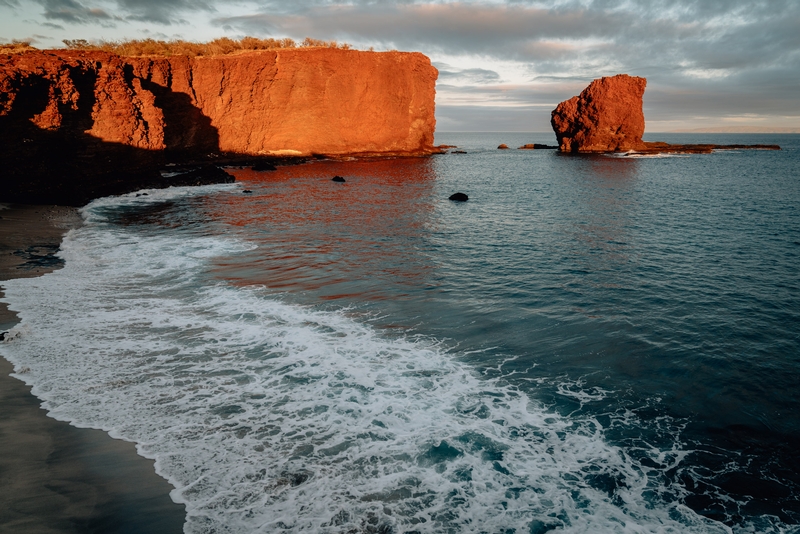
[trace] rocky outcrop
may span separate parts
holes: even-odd
[[[604,77],[593,81],[580,95],[560,103],[551,114],[551,124],[556,134],[560,151],[565,152],[607,152],[637,150],[646,148],[642,141],[645,128],[642,99],[647,79],[621,74],[610,77]]]
[[[534,143],[530,144],[526,144],[517,148],[520,150],[532,150],[553,149],[558,149],[558,146],[553,146],[545,144]]]
[[[167,162],[221,161],[237,156],[260,157],[374,155],[422,155],[441,151],[433,146],[435,83],[438,73],[423,54],[394,52],[379,53],[325,48],[250,52],[229,56],[189,58],[184,56],[127,58],[104,52],[66,51],[36,51],[0,56],[0,163],[3,167],[1,200],[19,200],[13,193],[21,188],[26,198],[45,188],[56,193],[86,186],[101,191],[103,179],[123,183],[146,176],[155,177],[157,168]]]
[[[635,154],[660,154],[664,153],[699,154],[706,154],[721,150],[781,150],[780,145],[770,145],[760,144],[754,145],[732,144],[727,145],[711,144],[670,144],[663,142],[644,142],[645,148],[635,152]]]
[[[640,154],[679,153],[695,154],[708,153],[718,150],[754,149],[759,150],[780,150],[779,145],[731,145],[697,144],[672,145],[664,142],[646,142],[642,140],[645,128],[642,97],[646,86],[646,79],[623,74],[610,77],[604,77],[593,81],[580,95],[560,103],[551,115],[551,124],[557,136],[560,151],[568,153],[633,152]],[[519,148],[540,148],[539,145],[526,145]],[[543,144],[541,148],[553,148]]]

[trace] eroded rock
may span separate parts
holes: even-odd
[[[646,79],[625,74],[610,77],[604,77],[593,81],[581,94],[559,104],[551,115],[551,124],[556,134],[561,152],[615,152],[646,149],[642,139],[645,128],[642,100],[646,85]]]
[[[34,51],[0,56],[0,159],[4,167],[0,177],[0,200],[22,202],[66,202],[78,205],[98,196],[122,193],[163,182],[158,170],[167,162],[224,164],[241,156],[264,158],[370,155],[424,155],[443,151],[433,146],[435,81],[439,73],[422,53],[372,52],[324,48],[299,49],[260,51],[218,57],[122,57],[107,52],[62,50]]]

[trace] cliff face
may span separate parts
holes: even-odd
[[[112,54],[92,52],[29,52],[0,58],[0,115],[10,115],[26,106],[30,121],[40,128],[50,130],[74,129],[105,141],[148,150],[213,151],[255,155],[283,154],[287,155],[381,153],[431,153],[433,144],[435,83],[438,73],[423,54],[394,52],[376,53],[324,48],[268,51],[216,57],[122,58]],[[80,124],[70,124],[70,115],[81,115]],[[44,103],[40,93],[31,94],[31,89],[48,92]]]
[[[645,127],[642,98],[646,87],[646,79],[622,74],[611,77],[604,77],[593,81],[580,95],[560,103],[551,114],[551,124],[557,137],[561,152],[599,152],[641,150],[645,148],[642,138]]]
[[[321,48],[255,52],[217,57],[126,58],[103,52],[37,51],[0,56],[0,200],[56,202],[64,195],[80,198],[118,193],[136,184],[143,187],[159,178],[158,167],[169,161],[218,161],[217,156],[396,155],[417,155],[433,153],[435,82],[439,72],[420,53],[378,53]]]

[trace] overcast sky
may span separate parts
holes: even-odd
[[[61,46],[61,39],[177,38],[202,41],[222,36],[243,36],[336,39],[364,49],[423,51],[440,70],[436,102],[438,131],[550,131],[549,114],[557,103],[579,93],[594,77],[624,73],[646,77],[645,110],[648,132],[720,126],[800,127],[800,0],[477,0],[473,1],[357,0],[0,0],[0,40],[31,39],[37,48]]]

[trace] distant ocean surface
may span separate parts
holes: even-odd
[[[460,146],[466,153],[423,158],[317,162],[265,172],[234,170],[237,184],[158,190],[96,200],[82,210],[86,225],[67,234],[61,247],[62,269],[42,277],[7,281],[5,302],[23,319],[0,349],[55,418],[131,441],[176,488],[172,498],[186,504],[188,533],[480,533],[611,532],[642,533],[800,532],[800,135],[650,134],[647,141],[781,144],[782,151],[731,151],[702,155],[569,157],[550,150],[513,150],[524,143],[555,143],[552,134],[439,133],[435,142]],[[470,196],[464,204],[447,200],[457,190]]]

